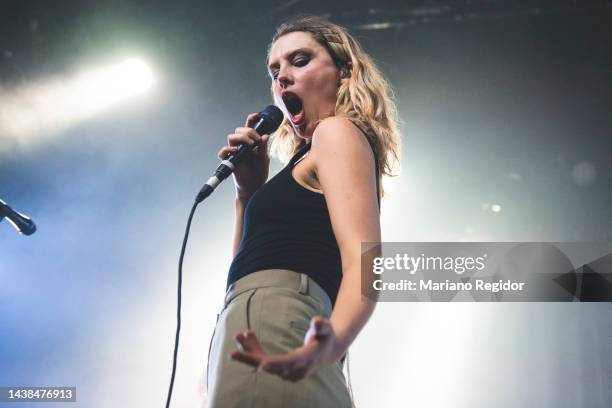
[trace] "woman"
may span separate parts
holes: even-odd
[[[230,268],[225,306],[218,317],[209,355],[208,380],[208,407],[351,407],[351,400],[342,371],[345,353],[373,312],[374,301],[361,295],[361,242],[380,242],[379,208],[381,176],[390,174],[391,164],[398,159],[399,144],[395,108],[389,87],[370,58],[346,29],[319,17],[304,17],[285,23],[278,28],[268,50],[267,66],[272,82],[272,92],[275,103],[287,114],[272,142],[271,150],[290,160],[285,168],[269,181],[268,135],[259,136],[249,125],[255,122],[256,114],[249,114],[246,125],[228,136],[228,144],[218,152],[223,159],[241,143],[258,144],[253,153],[235,169],[234,176],[237,196],[233,262]]]

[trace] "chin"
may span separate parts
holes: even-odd
[[[296,135],[304,139],[311,139],[307,136],[308,132],[308,126],[307,124],[295,125],[292,124],[293,129]]]

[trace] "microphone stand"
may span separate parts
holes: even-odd
[[[36,230],[36,225],[29,217],[14,210],[5,202],[0,198],[0,222],[5,218],[7,218],[10,224],[14,226],[17,231],[24,235],[32,235]]]

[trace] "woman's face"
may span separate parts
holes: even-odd
[[[276,103],[286,114],[298,136],[308,139],[312,137],[317,121],[333,115],[340,83],[340,72],[325,47],[321,45],[307,32],[293,32],[284,35],[277,39],[271,47],[268,62],[268,69],[273,82],[272,88]]]

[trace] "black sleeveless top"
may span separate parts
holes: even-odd
[[[309,190],[297,183],[292,174],[292,170],[295,164],[310,148],[311,144],[307,143],[296,152],[287,165],[277,174],[257,190],[250,198],[244,212],[243,232],[238,252],[234,258],[229,270],[227,286],[250,273],[266,269],[286,269],[307,274],[311,278],[325,290],[334,306],[341,280],[342,272],[340,252],[332,228],[326,201],[323,194]]]

